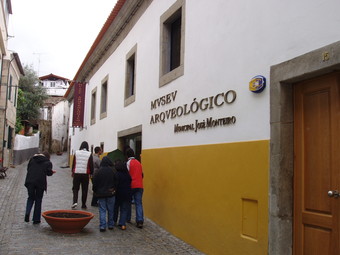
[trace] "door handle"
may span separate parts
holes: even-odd
[[[332,191],[331,189],[330,191],[327,192],[329,193],[327,193],[329,197],[331,197],[338,198],[340,195],[338,191],[336,190]]]

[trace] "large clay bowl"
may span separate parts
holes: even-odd
[[[51,211],[46,211],[42,213],[42,215],[46,221],[51,227],[53,231],[61,233],[66,233],[71,234],[80,232],[88,223],[94,216],[94,214],[90,212],[77,210],[49,210]]]

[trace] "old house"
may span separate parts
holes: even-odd
[[[9,36],[8,31],[9,15],[12,14],[11,0],[2,0],[0,6],[1,11],[0,14],[0,26],[1,30],[0,35],[0,66],[1,76],[0,99],[0,137],[1,141],[0,150],[1,155],[0,160],[1,160],[0,165],[7,167],[12,164],[13,158],[13,149],[15,133],[16,115],[17,100],[19,80],[21,75],[24,75],[24,73],[18,53],[9,50],[7,45]]]
[[[47,150],[54,153],[61,153],[67,150],[67,145],[69,113],[69,108],[68,101],[63,97],[69,86],[69,80],[66,78],[52,74],[50,74],[45,76],[39,77],[40,85],[41,86],[46,89],[46,92],[49,97],[44,101],[44,106],[41,110],[40,117],[38,121],[39,131],[41,132],[40,139],[40,146],[39,146],[42,151]]]

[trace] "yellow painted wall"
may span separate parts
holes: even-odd
[[[146,216],[186,242],[191,244],[206,254],[240,255],[245,254],[260,255],[267,254],[268,232],[268,202],[269,140],[221,144],[196,146],[143,150],[142,155],[142,160],[144,175],[144,190],[143,203]]]
[[[74,155],[70,155],[69,160],[69,165],[72,170],[73,165],[73,161]]]

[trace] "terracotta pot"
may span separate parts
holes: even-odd
[[[61,233],[67,233],[71,234],[80,232],[88,223],[94,216],[94,214],[90,212],[77,210],[49,210],[51,211],[46,211],[42,213],[42,215],[46,221],[51,227],[53,231]]]

